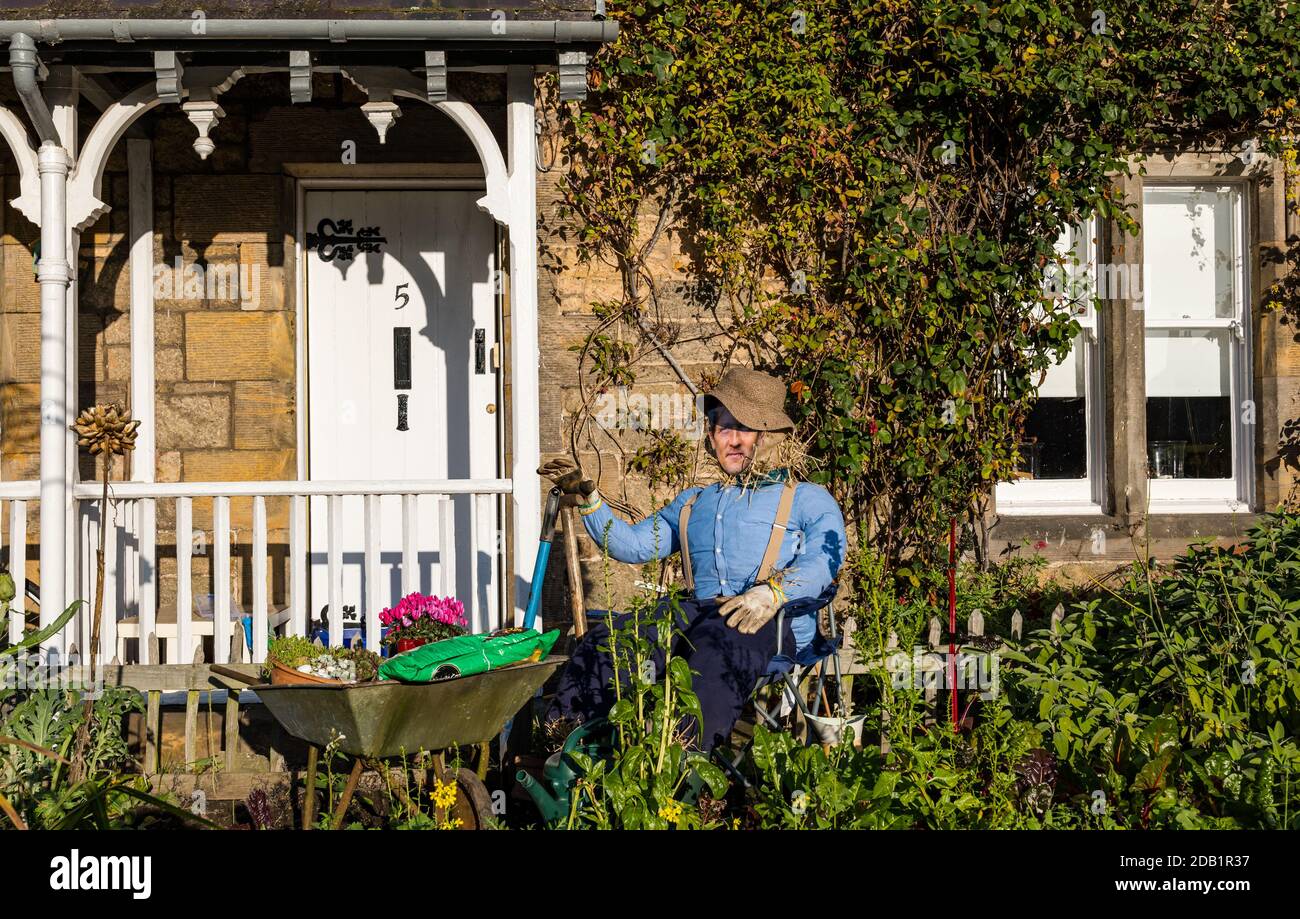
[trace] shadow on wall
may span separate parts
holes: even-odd
[[[1279,325],[1290,328],[1290,347],[1300,348],[1300,235],[1292,233],[1286,240],[1287,247],[1284,252],[1270,246],[1261,248],[1261,264],[1265,271],[1272,269],[1281,274],[1281,280],[1263,294],[1264,312],[1277,312]],[[1300,505],[1300,418],[1290,418],[1281,421],[1276,455],[1265,458],[1264,468],[1269,475],[1277,476],[1282,469],[1288,470],[1290,483],[1283,495],[1284,506],[1293,509]],[[1284,405],[1279,396],[1278,415],[1281,420],[1289,411],[1300,410],[1300,405]],[[1292,204],[1288,202],[1288,225],[1297,218]]]

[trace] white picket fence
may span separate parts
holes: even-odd
[[[311,609],[328,604],[327,626],[331,644],[342,644],[344,631],[343,582],[344,498],[362,497],[364,537],[364,621],[367,646],[377,650],[381,634],[378,613],[390,603],[381,556],[382,496],[401,495],[401,594],[420,590],[419,563],[422,524],[436,527],[441,593],[462,598],[470,624],[478,630],[493,625],[480,592],[480,548],[500,560],[500,533],[492,527],[492,545],[484,547],[479,522],[499,518],[501,497],[512,492],[510,479],[381,483],[361,482],[116,483],[110,487],[110,530],[105,535],[105,600],[100,639],[101,660],[123,664],[190,664],[202,659],[204,637],[211,636],[213,663],[245,660],[242,621],[233,617],[231,501],[251,501],[250,590],[241,606],[251,614],[252,636],[267,636],[269,628],[290,635],[309,635]],[[62,633],[66,652],[87,650],[91,635],[102,486],[87,482],[73,488],[78,511],[77,594],[86,603]],[[38,506],[39,482],[0,483],[0,520],[8,520],[0,537],[0,550],[6,547],[20,595],[13,605],[21,610],[22,575],[28,555],[28,512]],[[284,603],[273,609],[268,596],[268,498],[288,497],[288,552]],[[174,503],[176,567],[175,616],[158,617],[157,513],[164,501]],[[203,534],[211,568],[211,609],[201,609],[193,590],[194,501],[211,501],[211,530]],[[324,547],[327,597],[309,597],[310,553],[319,556]],[[449,560],[457,544],[470,549],[469,584],[454,585]],[[469,494],[469,537],[458,541],[451,498]],[[327,546],[311,546],[310,499],[326,517]],[[433,520],[421,520],[418,498],[435,496],[438,511]],[[11,615],[7,630],[11,640],[18,639],[23,627],[20,615]],[[252,641],[253,663],[265,659],[265,640]]]

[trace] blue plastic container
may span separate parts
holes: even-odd
[[[344,627],[343,632],[343,647],[351,647],[354,642],[364,646],[364,627]],[[310,640],[314,641],[319,640],[326,648],[330,645],[328,629],[318,627],[311,633]]]

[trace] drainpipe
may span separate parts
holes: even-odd
[[[37,155],[41,189],[40,236],[41,253],[37,268],[41,308],[40,549],[40,624],[44,626],[56,620],[66,606],[65,588],[67,513],[73,499],[65,467],[68,443],[66,409],[66,300],[70,279],[67,225],[67,188],[70,160],[60,141],[48,107],[38,87],[36,73],[38,66],[35,44],[27,34],[15,34],[10,41],[10,64],[15,88],[24,105],[41,142]],[[48,651],[62,655],[64,635],[57,635],[44,645]]]

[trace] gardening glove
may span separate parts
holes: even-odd
[[[537,470],[540,475],[548,478],[567,495],[580,495],[588,499],[596,489],[594,481],[585,477],[581,467],[567,455],[547,462]]]
[[[770,621],[777,613],[779,606],[777,593],[767,582],[757,584],[741,594],[729,598],[720,604],[717,612],[726,619],[726,624],[744,634],[754,634]]]

